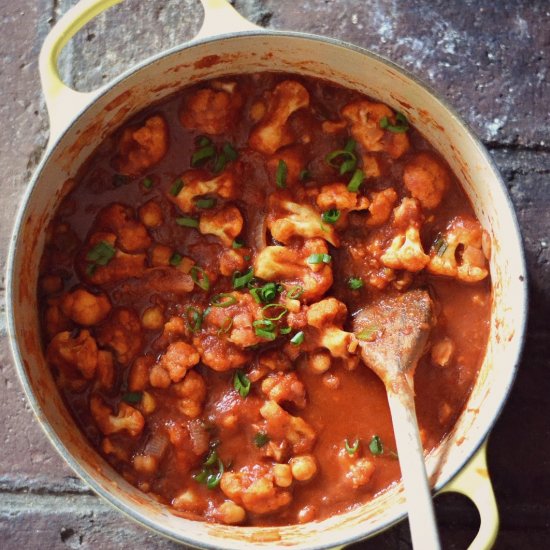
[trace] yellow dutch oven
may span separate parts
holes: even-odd
[[[527,310],[525,265],[518,223],[505,188],[486,150],[452,109],[424,85],[391,62],[365,50],[339,41],[303,33],[263,30],[244,19],[224,0],[201,0],[205,11],[203,26],[194,40],[144,61],[99,90],[81,94],[66,86],[59,77],[57,59],[66,42],[89,20],[121,0],[82,0],[59,21],[47,38],[40,55],[40,75],[50,119],[50,139],[43,158],[24,197],[12,239],[8,267],[8,295],[9,333],[18,372],[30,403],[53,444],[71,466],[98,494],[130,517],[168,537],[198,547],[239,549],[290,547],[294,549],[333,548],[371,537],[406,517],[404,490],[400,483],[356,510],[321,521],[286,527],[259,528],[216,525],[179,518],[166,507],[130,485],[101,458],[77,428],[59,394],[44,357],[40,339],[37,297],[38,265],[45,243],[45,229],[81,166],[106,136],[143,108],[170,95],[189,84],[220,76],[261,71],[284,71],[319,77],[365,93],[399,110],[434,144],[457,174],[493,244],[491,267],[493,302],[489,343],[483,364],[469,400],[452,433],[425,459],[434,492],[456,491],[467,495],[478,507],[482,525],[470,549],[491,548],[498,530],[498,514],[485,460],[486,439],[508,395],[513,382],[522,345]]]

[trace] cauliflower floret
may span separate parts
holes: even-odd
[[[65,377],[70,381],[75,381],[82,377],[86,380],[90,380],[94,377],[98,363],[98,348],[95,340],[90,334],[88,330],[81,330],[79,334],[73,337],[71,332],[66,331],[58,334],[52,339],[48,346],[46,356],[49,363],[60,370],[61,375]]]
[[[233,304],[223,308],[213,307],[205,320],[204,327],[207,330],[213,330],[219,336],[223,338],[224,334],[228,341],[241,348],[252,346],[265,341],[255,333],[253,322],[263,318],[261,307],[249,293],[236,292],[232,292],[227,300],[232,299],[237,301]]]
[[[382,172],[381,165],[379,159],[375,155],[369,154],[362,154],[362,161],[363,163],[362,170],[365,178],[369,179],[372,178],[377,178],[381,176]]]
[[[91,235],[83,251],[79,264],[81,271],[82,277],[94,285],[102,285],[116,282],[133,277],[139,278],[144,273],[145,269],[146,255],[143,253],[129,254],[114,247],[118,237],[115,234],[106,232],[96,232]],[[106,259],[105,264],[100,264],[92,260],[87,259],[89,255],[96,251],[98,246],[103,247],[112,252],[112,257]]]
[[[153,387],[158,387],[163,388],[167,387],[173,382],[179,382],[184,378],[188,370],[194,366],[199,362],[200,358],[199,354],[194,347],[183,341],[179,341],[171,343],[156,365],[153,366],[150,372],[150,382]]]
[[[370,227],[379,226],[388,221],[398,197],[396,191],[391,187],[381,191],[372,193],[370,197],[371,201],[369,208],[368,208],[370,215],[365,224]]]
[[[61,300],[61,309],[64,314],[78,324],[86,326],[90,326],[98,324],[106,318],[112,308],[108,296],[102,293],[93,294],[80,287],[72,292],[67,293]]]
[[[300,175],[305,165],[304,152],[301,146],[293,146],[284,149],[277,153],[267,162],[267,167],[269,171],[272,182],[276,184],[277,182],[277,172],[282,161],[286,167],[286,177],[284,181],[287,187],[291,187],[299,183]]]
[[[199,352],[203,363],[216,371],[221,372],[240,367],[247,363],[250,358],[250,354],[233,343],[214,335],[208,334],[202,334],[195,338],[193,344]]]
[[[100,211],[96,218],[94,226],[99,229],[115,233],[117,237],[116,245],[124,251],[130,253],[138,252],[149,247],[151,243],[151,239],[145,226],[139,221],[135,219],[134,210],[130,207],[117,203],[113,203]]]
[[[423,152],[418,154],[406,164],[403,174],[403,182],[413,197],[419,200],[423,208],[430,209],[436,208],[440,203],[446,190],[449,185],[449,175],[447,169],[433,156],[428,153]]]
[[[115,309],[110,318],[102,325],[97,329],[97,337],[98,341],[102,346],[111,348],[114,352],[118,362],[124,365],[129,364],[135,357],[141,348],[142,340],[142,332],[140,320],[138,316],[133,310],[126,308]]]
[[[200,218],[199,229],[200,233],[205,234],[211,234],[217,236],[225,246],[230,247],[235,239],[240,233],[243,227],[243,219],[239,209],[234,206],[226,206],[221,209],[213,212],[206,212],[202,214]]]
[[[336,225],[344,224],[350,211],[359,211],[369,209],[370,202],[368,198],[348,190],[346,185],[342,183],[333,183],[322,187],[319,194],[316,199],[317,206],[323,211],[327,211],[333,209],[340,211],[340,217]]]
[[[238,472],[225,472],[222,477],[220,487],[223,493],[233,501],[242,506],[248,511],[257,514],[263,514],[272,513],[289,504],[292,500],[291,493],[275,485],[273,473],[269,470],[267,466],[259,465],[252,467],[244,467]]]
[[[187,373],[182,381],[172,385],[172,390],[179,397],[178,406],[180,411],[190,418],[196,418],[202,413],[202,407],[206,394],[206,385],[202,376],[193,370]]]
[[[303,244],[297,247],[284,246],[269,246],[263,249],[256,257],[254,263],[254,272],[256,276],[267,281],[282,282],[289,286],[298,285],[302,287],[304,291],[301,297],[302,301],[314,301],[318,299],[331,287],[333,279],[331,266],[323,262],[319,263],[308,263],[308,259],[313,255],[328,255],[328,250],[324,241],[320,239],[307,239]]]
[[[292,369],[292,364],[289,358],[281,350],[275,349],[271,349],[263,352],[259,357],[257,362],[248,373],[248,377],[251,382],[255,382],[260,380],[265,377],[268,373],[276,371],[286,371]]]
[[[443,236],[435,242],[430,251],[430,257],[428,267],[428,271],[437,275],[452,277],[465,282],[476,282],[484,279],[488,276],[487,259],[483,251],[483,231],[481,225],[475,220],[460,216],[453,219],[449,224]]]
[[[265,402],[259,412],[266,422],[265,429],[272,442],[287,442],[290,447],[293,454],[308,453],[312,448],[316,438],[316,434],[312,427],[304,420],[300,417],[292,416],[275,402],[270,400]]]
[[[249,137],[249,146],[258,152],[270,155],[275,153],[279,148],[294,142],[296,138],[288,123],[289,117],[298,110],[309,106],[309,94],[305,87],[296,81],[286,80],[277,85],[272,92],[266,114],[252,130]]]
[[[351,465],[347,474],[346,475],[346,479],[354,489],[368,484],[372,477],[376,468],[372,461],[363,457],[364,458],[359,458]]]
[[[279,372],[268,375],[262,382],[261,389],[268,399],[279,404],[282,402],[292,402],[299,408],[304,408],[306,403],[305,388],[303,384],[299,379],[295,372]]]
[[[168,126],[163,117],[159,115],[148,117],[142,126],[133,126],[126,128],[123,132],[118,145],[118,152],[115,162],[117,169],[121,174],[133,176],[138,176],[163,159],[168,149]]]
[[[247,262],[243,257],[250,254],[250,249],[246,248],[243,248],[236,250],[228,248],[223,250],[219,257],[219,270],[221,275],[227,277],[231,276],[236,270],[241,272],[245,269]]]
[[[90,401],[90,410],[91,414],[101,431],[104,435],[109,435],[123,431],[127,431],[130,436],[135,437],[141,433],[144,427],[145,423],[144,417],[138,410],[123,402],[119,404],[118,414],[115,416],[110,409],[98,395],[92,395]]]
[[[422,270],[428,263],[431,259],[423,251],[422,245],[418,228],[410,226],[405,232],[397,235],[381,257],[382,263],[387,267],[393,269],[403,269],[408,271],[415,272]]]
[[[296,203],[286,198],[284,194],[278,193],[274,193],[269,198],[269,214],[267,218],[267,225],[270,230],[273,237],[278,241],[286,244],[294,237],[300,237],[306,239],[317,238],[324,239],[335,246],[339,246],[339,239],[333,226],[322,222],[321,216],[314,208],[307,204],[302,204]]]
[[[342,113],[343,117],[351,124],[351,133],[354,138],[366,151],[373,152],[378,152],[382,151],[388,153],[393,159],[398,158],[409,149],[409,140],[406,133],[394,133],[390,131],[386,131],[380,127],[380,122],[385,116],[394,123],[394,113],[389,107],[381,103],[374,103],[367,100],[358,100],[344,106]]]
[[[212,85],[217,89],[205,88],[196,90],[187,96],[181,109],[179,116],[181,124],[186,128],[213,135],[221,134],[230,128],[232,123],[236,118],[243,103],[242,95],[238,89],[236,83],[231,82],[223,83],[219,82]]]
[[[352,369],[357,366],[359,359],[355,354],[358,343],[353,333],[346,332],[341,328],[347,316],[347,307],[341,302],[331,297],[320,301],[310,306],[307,312],[307,324],[317,330],[313,331],[309,330],[304,340],[303,350],[313,351],[319,348],[326,348],[334,358],[343,360],[347,368]]]
[[[212,178],[209,174],[201,170],[190,170],[185,172],[181,177],[183,185],[177,195],[167,194],[168,198],[175,203],[182,212],[187,213],[192,213],[197,211],[198,209],[194,201],[195,198],[204,195],[217,195],[225,199],[231,199],[236,197],[236,190],[235,177],[232,169],[226,169],[218,175]]]

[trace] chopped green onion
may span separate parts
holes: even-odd
[[[302,169],[299,175],[299,180],[301,181],[305,181],[305,180],[310,178],[311,175],[309,170],[305,169]]]
[[[288,291],[287,296],[290,299],[299,299],[304,293],[304,288],[301,286],[294,286]]]
[[[341,217],[341,213],[339,210],[335,209],[330,209],[324,212],[323,212],[321,217],[323,221],[327,223],[332,224],[336,223],[340,218]]]
[[[211,139],[206,136],[197,136],[197,138],[195,140],[196,144],[200,147],[204,147],[212,143]]]
[[[217,334],[219,336],[226,333],[230,332],[231,329],[233,325],[233,320],[234,319],[227,317],[221,327],[218,329]]]
[[[94,274],[98,266],[99,265],[95,264],[92,263],[87,266],[86,271],[87,276],[92,277]]]
[[[378,327],[374,325],[370,325],[361,330],[360,332],[356,334],[357,339],[358,339],[362,341],[373,341],[375,338],[375,336],[378,331]]]
[[[147,177],[142,181],[143,188],[150,189],[153,187],[153,182],[151,178]]]
[[[397,124],[393,125],[390,122],[388,117],[386,116],[381,119],[379,124],[381,129],[386,129],[394,133],[406,133],[409,129],[409,124],[407,118],[401,112],[397,112],[395,117]]]
[[[359,447],[359,440],[357,437],[351,446],[347,438],[345,440],[345,449],[347,453],[351,456],[355,454],[358,451]]]
[[[299,345],[303,343],[304,339],[304,333],[305,332],[301,331],[297,333],[291,338],[290,342],[295,345]]]
[[[288,171],[287,165],[284,160],[280,159],[277,167],[276,174],[276,181],[277,187],[282,188],[286,188],[286,183]]]
[[[172,196],[177,196],[183,188],[184,184],[183,180],[179,177],[173,184],[169,191]]]
[[[250,268],[246,273],[242,274],[239,272],[235,272],[232,277],[233,289],[239,289],[243,288],[254,278],[253,268]]]
[[[362,170],[358,169],[354,171],[354,173],[348,184],[347,189],[351,192],[357,192],[361,186],[364,180],[364,174]]]
[[[232,248],[235,249],[239,249],[243,247],[244,245],[243,243],[235,239],[232,244]]]
[[[266,319],[258,320],[253,322],[253,326],[255,330],[255,334],[260,337],[265,339],[271,341],[275,340],[277,336],[275,330],[276,332],[276,326],[272,320]]]
[[[251,383],[249,379],[246,375],[242,370],[237,370],[234,375],[233,380],[233,386],[236,391],[244,398],[250,393]]]
[[[94,246],[91,250],[89,250],[86,256],[86,260],[90,261],[102,266],[107,265],[111,259],[115,256],[116,250],[111,244],[106,241],[101,241]]]
[[[136,404],[140,402],[142,398],[142,392],[128,392],[122,395],[122,400],[130,404]]]
[[[179,265],[181,262],[183,258],[182,257],[179,253],[176,252],[172,254],[169,261],[170,265],[175,267]]]
[[[369,448],[370,452],[374,455],[379,455],[383,454],[383,447],[382,442],[379,436],[375,434],[369,444]]]
[[[348,287],[352,290],[357,290],[363,287],[364,283],[362,279],[358,277],[350,277],[348,280]]]
[[[213,447],[203,463],[203,467],[200,472],[194,475],[193,477],[198,483],[205,484],[209,490],[218,487],[225,469],[224,465],[214,448]]]
[[[235,161],[238,157],[238,153],[235,149],[230,143],[226,142],[223,146],[223,152],[228,160],[231,161]]]
[[[219,155],[218,155],[214,163],[213,171],[216,175],[217,174],[221,173],[225,167],[227,163],[227,161],[226,157],[223,153]]]
[[[212,297],[211,301],[211,305],[215,307],[226,308],[237,303],[237,298],[229,293],[221,293]]]
[[[271,321],[277,321],[281,319],[285,315],[288,313],[288,309],[285,305],[274,303],[272,303],[262,307],[262,310],[264,314],[264,318]],[[266,315],[266,312],[271,309],[275,309],[274,316],[270,316]],[[281,312],[277,312],[278,309]]]
[[[190,274],[194,283],[198,286],[203,290],[208,291],[210,288],[210,282],[208,277],[204,269],[198,266],[192,266],[190,270]]]
[[[259,291],[261,300],[265,303],[272,302],[276,297],[278,293],[278,289],[276,283],[270,282],[272,283],[267,283],[262,287],[261,287]]]
[[[258,304],[262,303],[262,301],[259,295],[259,293],[260,289],[256,288],[250,288],[250,293]]]
[[[290,328],[292,327],[284,327],[279,329],[279,333],[282,335],[286,335],[290,333],[292,329]]]
[[[260,448],[266,445],[270,440],[269,436],[264,432],[257,432],[254,437],[254,443],[256,447]]]
[[[208,209],[213,208],[216,204],[218,199],[214,198],[202,198],[204,199],[199,199],[195,200],[195,205],[199,208],[204,209]]]
[[[114,187],[120,187],[120,186],[128,184],[129,180],[129,177],[125,175],[121,174],[115,174],[113,177],[113,183]]]
[[[181,217],[177,217],[175,222],[179,225],[184,227],[197,228],[199,227],[199,221],[191,217],[187,216],[183,216]]]
[[[193,306],[187,306],[185,313],[186,320],[189,327],[192,332],[198,332],[201,330],[203,317],[199,309]]]
[[[333,151],[325,156],[325,160],[331,167],[339,169],[340,175],[353,171],[357,164],[357,158],[353,151],[353,148],[349,150],[345,148]],[[353,145],[354,148],[355,142],[352,139]],[[347,148],[350,142],[348,141],[346,146]]]
[[[247,262],[250,261],[251,257],[250,255],[247,255],[242,258]]]
[[[192,155],[191,162],[191,166],[194,167],[198,166],[202,164],[207,160],[211,158],[215,155],[215,150],[214,145],[211,144],[204,146],[199,149]]]
[[[307,263],[312,264],[318,264],[323,263],[328,264],[330,263],[332,259],[330,255],[328,254],[312,254],[307,258]]]
[[[349,138],[344,147],[344,150],[348,152],[354,152],[354,151],[356,147],[356,142],[353,138]]]

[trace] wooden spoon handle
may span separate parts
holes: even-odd
[[[400,465],[408,506],[409,521],[413,548],[420,550],[440,550],[440,545],[430,490],[425,467],[423,449],[421,444],[416,416],[413,391],[404,376],[402,383],[388,388],[388,397],[392,418]]]

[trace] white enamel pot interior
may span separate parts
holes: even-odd
[[[8,279],[9,332],[18,370],[31,405],[51,440],[73,469],[101,496],[135,520],[178,541],[199,547],[244,549],[288,546],[294,548],[334,548],[375,534],[406,516],[403,490],[400,484],[351,512],[319,522],[276,528],[234,527],[204,523],[177,517],[170,510],[130,485],[101,458],[78,429],[63,402],[47,366],[41,345],[36,291],[39,262],[44,247],[45,229],[83,162],[112,131],[137,112],[186,86],[209,78],[261,71],[282,71],[323,78],[360,91],[404,112],[410,121],[434,144],[457,174],[492,242],[491,273],[494,291],[489,345],[481,370],[467,405],[452,434],[427,458],[427,469],[437,492],[455,476],[484,441],[506,399],[514,377],[523,338],[526,309],[526,279],[521,240],[515,215],[503,184],[484,148],[449,107],[419,82],[389,62],[361,49],[334,40],[296,33],[249,31],[213,38],[202,38],[164,53],[127,72],[94,96],[94,101],[59,127],[26,193],[11,244]]]

